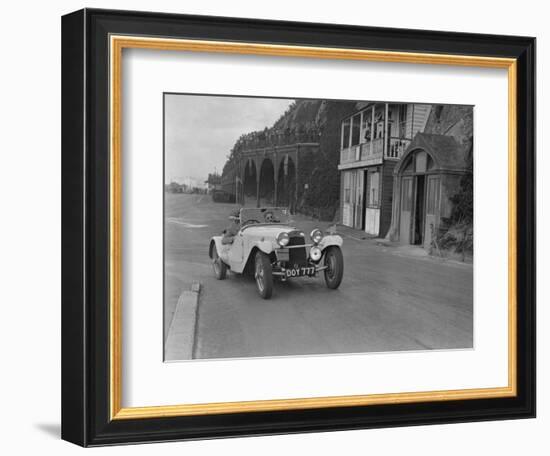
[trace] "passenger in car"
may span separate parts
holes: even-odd
[[[232,212],[229,218],[233,222],[223,230],[222,244],[229,245],[233,243],[235,237],[239,231],[241,227],[240,218],[240,212],[241,211],[237,210]]]

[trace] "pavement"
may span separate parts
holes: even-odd
[[[209,239],[229,224],[227,217],[237,207],[233,204],[214,203],[209,195],[166,194],[165,206],[165,342],[169,339],[180,295],[190,290],[194,282],[200,283],[200,294],[193,322],[185,321],[187,326],[193,323],[193,346],[183,349],[181,359],[197,358],[201,359],[367,352],[467,348],[473,347],[473,265],[430,256],[417,247],[402,248],[365,235],[359,231],[337,226],[337,233],[344,237],[343,252],[345,266],[343,282],[338,290],[330,290],[325,286],[323,277],[303,278],[275,284],[272,300],[264,300],[259,297],[252,278],[230,273],[225,281],[215,280],[208,254]],[[324,229],[333,223],[321,223],[307,217],[295,215],[296,226],[308,233],[315,227]]]
[[[175,361],[185,359],[192,359],[194,355],[196,326],[200,287],[198,283],[194,283],[190,290],[184,291],[181,293],[170,323],[166,337],[164,349],[164,361]]]

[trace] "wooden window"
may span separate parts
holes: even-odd
[[[402,192],[402,211],[410,212],[412,207],[412,178],[406,178],[408,179],[403,179],[402,184],[403,185]]]
[[[418,173],[423,173],[426,171],[427,167],[427,160],[428,154],[424,151],[420,151],[416,153],[415,160],[415,171]]]
[[[403,173],[409,173],[413,172],[414,168],[414,162],[412,154],[407,160],[407,162],[404,166],[403,171]]]
[[[367,138],[367,135],[366,135],[368,127],[369,116],[368,111],[363,111],[361,114],[361,135],[360,142],[362,143],[366,142]]]
[[[399,124],[398,135],[401,139],[407,137],[407,105],[405,104],[401,104],[403,105],[399,105]]]
[[[344,203],[350,204],[351,184],[351,172],[344,172],[344,199]]]
[[[345,149],[349,147],[350,133],[351,119],[346,119],[342,124],[342,144],[340,148]]]
[[[368,203],[369,207],[377,207],[379,204],[379,185],[380,181],[379,178],[380,174],[377,170],[376,172],[370,172],[368,175]]]
[[[360,132],[361,116],[362,115],[358,114],[354,116],[353,115],[351,126],[351,145],[354,146],[359,144],[360,140]]]
[[[402,123],[406,122],[407,106],[406,104],[400,104],[399,107],[399,122]]]
[[[373,137],[373,131],[374,127],[373,120],[373,107],[372,107],[363,112],[363,118],[362,123],[363,121],[362,130],[363,142],[370,142]]]
[[[427,200],[427,214],[434,215],[438,209],[440,196],[439,191],[439,178],[432,177],[428,179]]]
[[[429,157],[428,155],[427,165],[427,169],[430,170],[434,168],[434,162],[430,155]]]

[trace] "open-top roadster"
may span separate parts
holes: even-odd
[[[214,272],[217,278],[221,280],[225,279],[228,269],[236,273],[249,274],[254,276],[259,294],[266,300],[272,296],[274,277],[282,281],[303,276],[314,277],[323,271],[326,286],[331,289],[337,289],[342,281],[344,265],[341,247],[343,238],[334,234],[324,234],[320,229],[314,229],[307,239],[304,233],[295,227],[286,208],[242,208],[238,213],[230,217],[235,224],[233,230],[226,230],[223,235],[212,237],[209,248],[209,255],[212,260]]]

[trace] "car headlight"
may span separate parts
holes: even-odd
[[[312,246],[310,250],[310,257],[314,262],[319,261],[322,255],[322,252],[320,248],[316,246]]]
[[[277,243],[282,247],[284,247],[288,245],[289,243],[289,237],[288,233],[284,232],[282,232],[278,234],[277,239]]]
[[[320,243],[323,238],[323,235],[320,229],[315,229],[311,232],[310,236],[312,241],[316,244]]]

